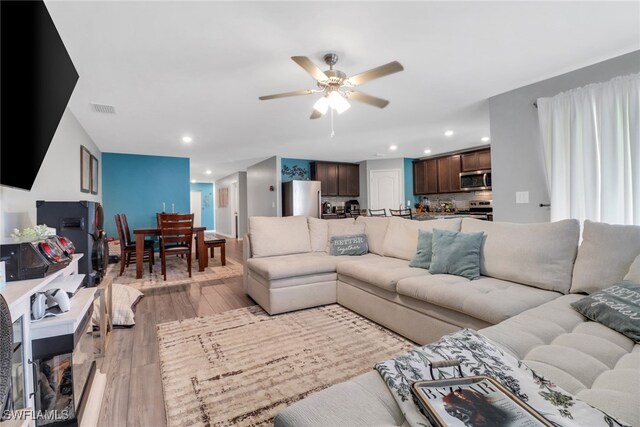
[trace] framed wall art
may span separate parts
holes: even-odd
[[[95,156],[91,155],[91,164],[90,171],[91,169],[90,190],[91,194],[98,194],[99,176],[99,164],[98,160]]]
[[[80,188],[81,192],[90,193],[91,189],[91,154],[85,146],[81,145],[80,148],[80,171],[81,177]]]
[[[218,190],[218,207],[220,208],[224,208],[228,207],[228,193],[229,189],[227,188],[221,188],[219,189]]]

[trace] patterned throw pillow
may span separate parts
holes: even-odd
[[[433,235],[431,231],[419,229],[418,232],[418,241],[416,255],[412,259],[409,266],[418,268],[429,269],[432,259],[432,241]]]
[[[431,274],[449,274],[461,276],[471,280],[476,279],[480,277],[480,253],[483,240],[483,232],[471,233],[465,233],[447,230],[433,229],[432,253],[432,258],[429,270]]]
[[[330,255],[334,256],[349,255],[363,255],[368,253],[368,242],[366,234],[357,234],[353,235],[331,236],[330,241]]]
[[[615,285],[587,296],[571,304],[574,309],[591,320],[599,323],[623,334],[637,343],[640,343],[640,284],[628,281],[624,281]]]

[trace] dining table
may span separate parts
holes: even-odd
[[[143,277],[144,241],[146,236],[161,236],[161,228],[145,228],[143,229],[134,229],[136,254],[136,279],[139,279]],[[206,254],[204,232],[207,227],[193,227],[193,231],[196,237],[197,246],[196,249],[196,254]],[[198,271],[203,272],[208,265],[208,256],[198,256]]]

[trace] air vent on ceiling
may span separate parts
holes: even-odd
[[[92,106],[95,112],[101,113],[114,114],[116,113],[115,108],[114,106],[109,105],[105,104],[91,103]]]

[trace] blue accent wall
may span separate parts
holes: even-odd
[[[125,213],[132,233],[135,228],[153,228],[157,226],[156,213],[162,211],[164,201],[167,212],[171,212],[172,202],[176,213],[190,213],[190,162],[188,158],[124,154],[114,153],[102,153],[102,198],[105,214],[105,228],[108,236],[117,238],[117,232],[115,226],[114,213]]]
[[[294,180],[310,180],[310,168],[311,160],[283,158],[281,160],[281,174],[282,182],[286,182]]]
[[[407,200],[412,200],[412,206],[419,201],[419,197],[413,194],[413,159],[409,158],[404,158],[404,185],[405,195],[403,203],[406,204]]]
[[[195,192],[201,192],[201,216],[202,226],[206,227],[209,231],[214,229],[214,183],[191,183],[190,191]]]

